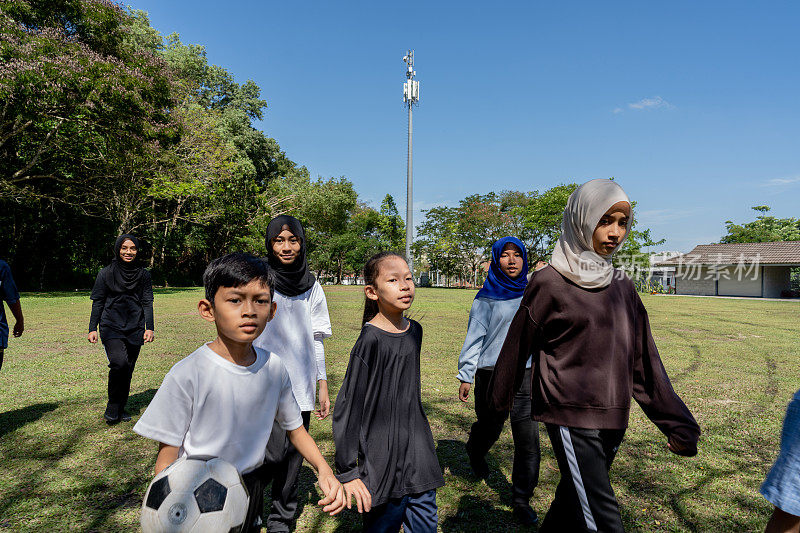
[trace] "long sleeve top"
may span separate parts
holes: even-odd
[[[630,279],[616,275],[609,286],[598,289],[584,289],[567,280],[550,266],[535,273],[528,285],[498,358],[490,385],[489,402],[498,410],[508,410],[522,378],[526,359],[533,354],[531,397],[533,419],[564,426],[599,429],[625,429],[628,424],[631,396],[637,401],[645,413],[663,433],[685,447],[689,454],[695,453],[700,429],[689,410],[673,389],[661,360],[651,333],[647,312]]]
[[[9,266],[5,261],[0,260],[0,349],[5,349],[7,346],[9,330],[4,308],[2,300],[4,300],[9,304],[13,304],[19,301],[20,297]]]
[[[140,281],[134,290],[119,292],[112,291],[106,282],[106,276],[110,274],[110,267],[105,267],[99,272],[91,294],[92,306],[89,327],[89,331],[96,331],[99,325],[102,340],[114,338],[125,339],[132,344],[143,345],[143,336],[145,329],[154,331],[153,294],[151,275],[148,270],[144,270]]]
[[[465,340],[458,362],[458,372],[457,377],[461,382],[472,383],[477,369],[493,369],[512,320],[519,307],[522,297],[508,300],[500,300],[485,298],[476,298],[473,302],[471,307]],[[527,368],[531,365],[530,357],[527,362]]]
[[[333,415],[333,431],[336,450],[335,465],[339,481],[343,483],[360,478],[371,494],[373,506],[380,505],[390,499],[423,492],[445,485],[437,457],[429,423],[421,404],[420,352],[422,337],[422,327],[411,319],[409,329],[401,333],[390,333],[369,324],[365,325],[352,351],[345,377],[336,399]]]
[[[277,305],[276,315],[267,325],[261,335],[254,341],[254,345],[270,352],[278,354],[289,373],[295,397],[303,412],[314,410],[316,386],[317,380],[327,380],[323,341],[332,335],[332,331],[325,294],[319,283],[315,282],[311,289],[296,296],[286,296],[275,290],[273,300]]]

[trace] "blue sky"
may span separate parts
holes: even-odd
[[[279,142],[291,159],[307,166],[314,176],[345,176],[354,183],[361,197],[375,205],[389,192],[405,210],[406,114],[402,99],[405,49],[414,48],[422,101],[414,113],[415,224],[421,220],[420,210],[436,205],[453,205],[469,194],[505,190],[543,190],[559,183],[614,176],[638,204],[637,220],[667,242],[661,249],[690,250],[694,245],[717,241],[724,233],[725,220],[744,222],[754,218],[750,206],[769,204],[777,217],[800,216],[800,42],[797,38],[799,2],[410,2],[229,2],[138,0],[130,6],[149,12],[152,25],[164,34],[178,32],[184,42],[206,45],[209,61],[231,70],[238,81],[255,80],[269,106],[260,128]]]

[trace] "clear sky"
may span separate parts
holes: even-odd
[[[376,207],[387,192],[393,195],[404,213],[405,199],[407,115],[402,100],[405,50],[414,48],[422,102],[414,111],[414,223],[421,221],[420,210],[436,205],[453,205],[469,194],[505,190],[543,190],[559,183],[614,176],[638,205],[638,221],[668,242],[661,248],[687,251],[695,245],[717,241],[724,233],[725,220],[744,222],[755,218],[750,206],[769,204],[777,217],[800,216],[800,3],[791,1],[659,2],[415,2],[347,1],[261,2],[186,0],[133,0],[131,7],[148,11],[153,26],[163,34],[178,32],[184,42],[206,45],[209,61],[229,69],[240,83],[250,78],[260,86],[269,106],[260,128],[278,141],[291,159],[308,167],[314,177],[347,176],[362,197]]]

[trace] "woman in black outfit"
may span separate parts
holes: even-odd
[[[88,338],[90,343],[98,342],[98,324],[109,364],[108,393],[108,402],[104,417],[108,424],[131,420],[124,408],[129,395],[132,373],[142,345],[146,342],[152,342],[154,338],[153,299],[152,283],[150,273],[140,265],[139,257],[140,245],[139,239],[132,235],[124,234],[117,238],[114,247],[114,260],[99,272],[91,294],[92,306]]]

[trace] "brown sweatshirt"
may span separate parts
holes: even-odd
[[[689,410],[674,391],[662,363],[650,331],[648,316],[631,280],[617,271],[610,286],[598,289],[584,289],[561,276],[551,265],[534,273],[528,284],[495,366],[489,390],[489,402],[498,410],[510,410],[515,392],[521,384],[528,356],[533,355],[531,396],[533,420],[565,426],[596,429],[625,429],[628,424],[631,397],[635,398],[645,413],[663,433],[684,447],[686,456],[695,454],[700,429]]]

